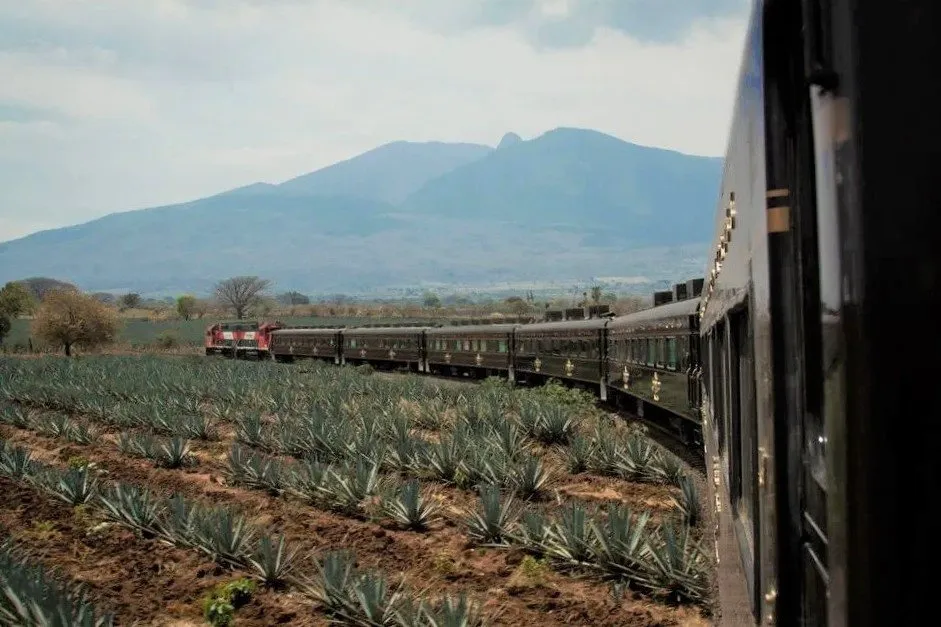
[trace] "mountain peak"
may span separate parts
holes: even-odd
[[[507,132],[503,137],[497,146],[497,150],[503,149],[508,147],[522,142],[523,141],[519,135],[513,132]]]

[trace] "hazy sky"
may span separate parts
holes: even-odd
[[[256,181],[279,182],[398,139],[464,141],[495,145],[506,131],[516,131],[526,140],[559,126],[593,128],[630,141],[698,154],[723,154],[747,16],[747,0],[0,0],[0,242],[42,229],[79,223],[111,212],[189,200]]]

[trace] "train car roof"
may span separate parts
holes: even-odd
[[[334,335],[342,329],[339,328],[298,328],[294,329],[290,328],[283,328],[272,331],[272,334],[287,335]]]
[[[571,330],[587,330],[600,329],[604,327],[609,319],[605,318],[591,318],[593,319],[581,320],[557,321],[522,325],[518,325],[516,329],[517,333],[540,332],[545,332]]]
[[[491,333],[502,334],[511,332],[521,325],[508,323],[501,324],[463,325],[455,325],[430,328],[425,332],[429,335],[437,335],[469,333]]]
[[[696,314],[700,301],[698,297],[668,303],[637,312],[613,318],[608,328],[616,328],[635,325],[639,323],[647,323],[663,319],[668,319],[692,315]]]
[[[341,330],[344,335],[387,335],[418,334],[429,329],[429,327],[355,327],[351,328],[346,328]]]

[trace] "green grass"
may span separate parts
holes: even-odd
[[[124,319],[122,326],[117,338],[117,343],[134,346],[146,346],[153,345],[162,333],[173,333],[180,345],[202,345],[205,329],[215,321],[210,319],[184,321],[180,320],[155,321],[136,319]],[[315,317],[283,317],[278,320],[289,326],[316,325],[320,326],[341,325],[351,326],[365,324],[412,322],[414,320],[399,318],[394,319],[368,318]],[[11,331],[1,344],[5,347],[11,349],[25,348],[30,335],[30,320],[18,319],[13,321]],[[34,346],[39,343],[33,338]]]

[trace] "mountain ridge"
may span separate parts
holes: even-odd
[[[217,280],[237,274],[258,274],[290,289],[347,291],[353,284],[366,291],[394,283],[508,280],[520,276],[627,275],[657,269],[664,276],[689,271],[689,256],[671,262],[667,250],[708,241],[722,160],[628,143],[597,131],[562,127],[525,141],[508,132],[495,149],[481,144],[433,142],[391,142],[360,155],[280,183],[252,183],[192,201],[110,214],[85,223],[36,233],[0,244],[0,282],[32,275],[55,276],[91,290],[107,290],[134,284],[136,290],[205,291]]]

